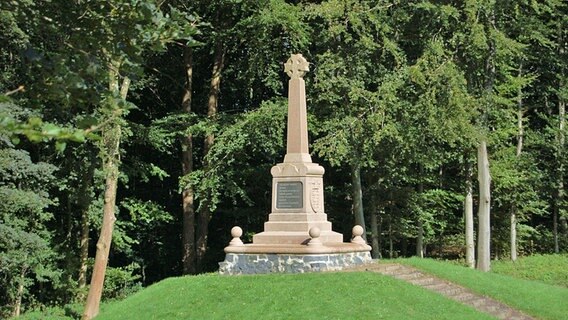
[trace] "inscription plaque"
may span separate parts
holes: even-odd
[[[303,208],[303,186],[302,182],[298,181],[291,182],[278,182],[276,188],[276,208],[281,209],[299,209]]]

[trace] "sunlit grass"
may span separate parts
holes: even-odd
[[[110,319],[456,319],[457,314],[459,319],[492,319],[468,307],[421,288],[388,277],[373,273],[311,273],[313,274],[236,276],[226,276],[212,275],[172,278],[163,281],[131,296],[123,301],[107,305],[97,319],[103,320]]]
[[[413,266],[442,278],[446,279],[471,289],[473,291],[496,299],[536,317],[540,319],[566,319],[568,312],[568,289],[558,286],[551,285],[536,281],[531,281],[517,278],[492,272],[486,273],[449,263],[428,259],[409,258],[396,261]]]
[[[529,280],[541,281],[548,284],[562,286],[568,288],[568,254],[562,255],[536,255],[519,258],[515,263],[509,260],[492,261],[492,272],[511,276],[518,278]]]

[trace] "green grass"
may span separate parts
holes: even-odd
[[[540,281],[552,285],[562,286],[568,288],[568,254],[561,255],[536,255],[519,258],[515,263],[509,260],[493,261],[492,264],[492,272],[507,275],[517,278],[529,280]]]
[[[313,274],[279,275],[232,276],[207,275],[175,278],[170,278],[149,287],[122,301],[106,305],[97,320],[122,319],[292,319],[457,319],[493,319],[471,308],[446,299],[442,296],[391,278],[372,273],[311,273]]]
[[[492,297],[537,318],[544,319],[566,319],[568,314],[568,289],[563,287],[551,285],[540,282],[514,278],[510,276],[493,273],[484,273],[464,267],[429,259],[408,258],[396,261],[416,267],[427,272],[469,288],[475,292]]]

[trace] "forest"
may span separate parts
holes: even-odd
[[[335,230],[349,238],[353,224],[363,225],[375,259],[412,256],[457,259],[472,267],[489,268],[489,261],[541,253],[566,253],[568,249],[567,149],[566,108],[568,97],[568,2],[561,0],[325,0],[191,0],[7,0],[0,3],[0,318],[16,316],[31,310],[86,302],[94,283],[104,279],[103,300],[120,298],[167,277],[216,271],[230,239],[230,229],[238,224],[244,231],[243,242],[261,231],[271,209],[271,167],[284,159],[288,79],[283,65],[292,53],[302,53],[310,63],[310,71],[305,75],[310,146],[313,161],[325,167],[325,210]]]

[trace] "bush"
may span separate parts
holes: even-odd
[[[109,300],[110,299],[122,299],[138,291],[142,288],[142,283],[138,281],[141,277],[135,273],[141,268],[137,263],[133,263],[124,267],[107,267],[103,293],[103,299]]]

